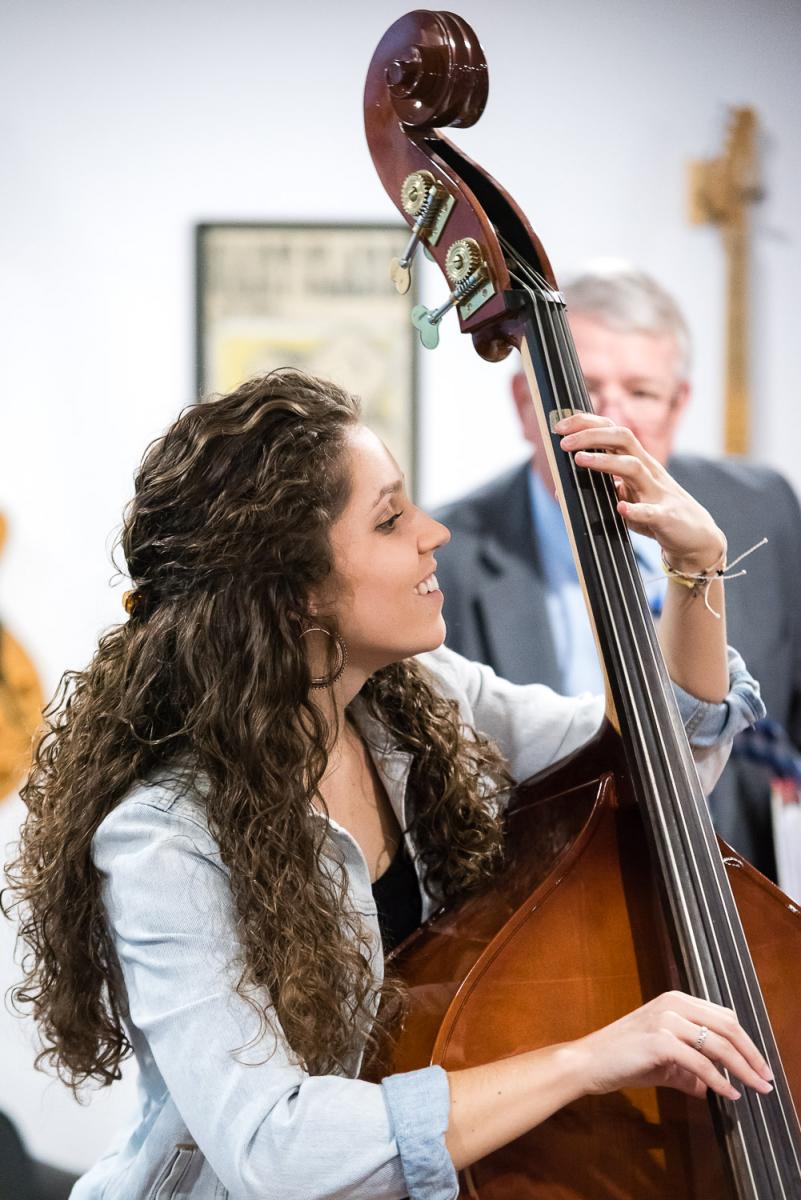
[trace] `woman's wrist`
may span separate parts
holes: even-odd
[[[448,1072],[451,1102],[450,1117],[446,1134],[446,1145],[457,1171],[522,1135],[592,1090],[593,1059],[583,1040],[523,1052],[482,1066]]]
[[[562,1104],[569,1104],[594,1091],[593,1056],[583,1038],[555,1045],[549,1049],[553,1056],[552,1065],[563,1093]]]
[[[668,550],[662,546],[663,560],[666,568],[682,575],[703,576],[713,576],[726,568],[727,542],[722,532],[718,530],[718,537],[691,553],[681,553]]]

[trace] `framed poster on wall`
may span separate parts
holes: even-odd
[[[409,236],[404,225],[205,223],[196,229],[197,384],[201,395],[230,391],[251,376],[288,365],[334,381],[361,398],[365,422],[387,443],[413,486],[416,458],[417,337],[410,320],[415,290],[399,296],[389,278],[391,258],[400,254]]]

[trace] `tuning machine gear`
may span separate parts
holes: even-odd
[[[482,264],[482,256],[480,246],[474,239],[467,237],[458,240],[451,244],[446,255],[444,268],[447,277],[452,284],[457,285],[473,274]]]
[[[406,177],[401,188],[401,205],[404,211],[415,219],[409,240],[401,257],[391,259],[390,276],[399,294],[407,294],[411,284],[410,265],[420,239],[428,231],[438,226],[437,236],[430,239],[435,242],[444,223],[443,212],[445,217],[452,207],[453,201],[429,171],[422,170],[413,172]]]

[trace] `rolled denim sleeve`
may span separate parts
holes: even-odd
[[[450,1095],[446,1072],[441,1067],[434,1066],[388,1077],[382,1081],[409,1194],[409,1200],[455,1200],[458,1194],[458,1180],[451,1158],[444,1141],[449,1119]]]
[[[728,647],[729,691],[724,700],[718,703],[707,702],[691,695],[674,683],[673,688],[686,733],[693,751],[702,785],[707,796],[715,785],[727,761],[734,736],[763,717],[766,711],[761,696],[758,682],[752,677],[739,653],[733,647]]]
[[[564,697],[539,684],[517,685],[502,679],[488,666],[468,661],[444,646],[419,658],[433,671],[444,694],[456,698],[464,722],[494,739],[504,755],[513,779],[519,781],[531,777],[583,745],[596,732],[604,716],[605,698],[586,694],[576,697]],[[728,647],[729,691],[722,703],[709,703],[689,694],[674,684],[677,702],[705,793],[711,791],[726,763],[735,734],[765,715],[758,684],[748,671],[738,651]]]
[[[766,710],[760,694],[759,684],[749,673],[741,656],[734,648],[728,646],[729,693],[721,703],[713,703],[701,700],[691,695],[674,683],[674,692],[690,745],[701,747],[710,747],[721,741],[730,741],[741,731],[764,717]]]

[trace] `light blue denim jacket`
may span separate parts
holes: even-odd
[[[136,786],[102,822],[92,846],[127,995],[126,1025],[139,1067],[140,1112],[134,1130],[75,1185],[71,1200],[224,1200],[447,1200],[457,1196],[457,1177],[443,1140],[450,1110],[446,1072],[435,1066],[391,1077],[376,1085],[357,1079],[362,1051],[356,1046],[346,1075],[309,1076],[294,1061],[279,1031],[269,1044],[243,1050],[258,1030],[258,1017],[234,989],[240,973],[228,874],[206,824],[201,796],[189,794],[176,776]],[[524,779],[583,744],[599,725],[604,705],[598,697],[564,698],[539,685],[515,686],[501,680],[491,671],[444,649],[422,657],[444,694],[457,700],[463,720],[497,740],[515,779]],[[680,708],[707,792],[723,767],[733,735],[764,713],[758,689],[735,652],[730,652],[731,691],[725,703],[713,706],[678,692]],[[329,822],[329,856],[346,868],[352,905],[370,934],[376,983],[383,977],[383,959],[368,867],[359,846],[344,828]],[[357,698],[351,706],[401,827],[406,828],[406,784],[411,761]],[[434,904],[423,891],[423,917],[429,916]]]

